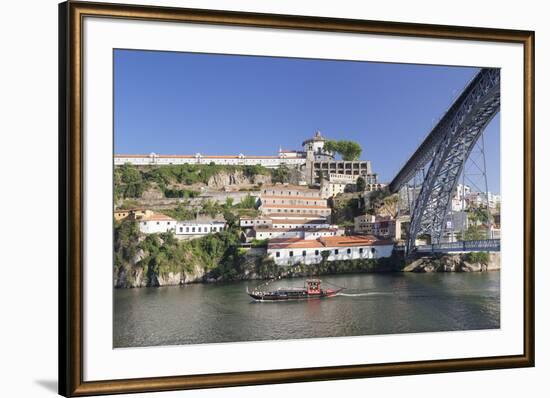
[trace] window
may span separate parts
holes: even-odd
[[[181,227],[179,229],[181,234],[182,231],[183,233],[183,227]]]
[[[348,248],[347,250],[347,254],[351,254],[351,248]]]
[[[167,225],[170,225],[170,222],[167,222]]]
[[[192,232],[196,232],[194,231],[196,230],[194,226],[192,229]]]
[[[362,254],[364,249],[363,248],[359,248],[359,253]]]
[[[339,250],[337,249],[335,249],[335,255],[338,255],[339,254]]]
[[[315,255],[318,256],[319,254],[319,250],[315,250]]]
[[[277,258],[280,257],[280,252],[276,252],[276,256]]]
[[[157,221],[156,224],[159,225],[160,225],[160,222]]]
[[[290,251],[289,254],[290,257],[293,257],[293,251]]]
[[[202,232],[202,228],[200,227],[198,227],[198,231],[199,233]]]
[[[307,254],[307,253],[306,250],[302,251],[302,255],[304,258]]]
[[[186,227],[186,232],[189,232],[189,227]]]

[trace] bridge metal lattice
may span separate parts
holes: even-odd
[[[413,178],[417,171],[429,165],[411,215],[407,246],[408,254],[414,248],[417,237],[421,235],[430,235],[432,244],[440,244],[445,220],[450,208],[451,198],[465,163],[474,146],[486,127],[500,109],[500,69],[483,68],[471,81],[393,180],[389,185],[390,192],[396,192]]]

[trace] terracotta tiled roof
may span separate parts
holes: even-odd
[[[302,239],[294,240],[277,240],[277,243],[275,239],[274,239],[269,241],[268,245],[268,249],[275,249],[298,248],[323,248],[324,246],[317,240],[306,240]]]
[[[150,156],[151,155],[137,154],[115,154],[114,157],[117,158],[140,158],[145,157],[149,158]]]
[[[309,240],[293,238],[289,239],[273,239],[268,242],[268,249],[300,248],[321,248],[365,246],[386,245],[390,245],[394,242],[390,240],[379,240],[375,237],[371,235],[366,236],[337,236],[321,237],[315,240]]]
[[[254,230],[257,232],[286,232],[290,231],[303,232],[336,232],[339,230],[336,228],[319,228],[315,229],[307,228],[268,228],[261,227]]]
[[[176,221],[176,220],[170,217],[160,213],[156,213],[154,214],[146,216],[145,216],[139,221]]]

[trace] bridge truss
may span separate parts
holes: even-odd
[[[464,165],[476,143],[486,127],[500,109],[500,69],[483,68],[472,80],[392,181],[389,186],[390,192],[397,192],[422,170],[422,183],[418,195],[415,194],[414,207],[412,211],[407,244],[407,252],[410,253],[415,247],[417,236],[430,235],[432,244],[439,244],[442,238],[446,217],[449,212],[452,196],[463,169]]]

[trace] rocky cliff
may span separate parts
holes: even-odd
[[[260,184],[271,184],[271,175],[258,174],[250,176],[245,174],[242,170],[236,170],[234,171],[223,171],[213,175],[208,180],[207,186],[214,189],[223,189],[227,187],[248,187]]]

